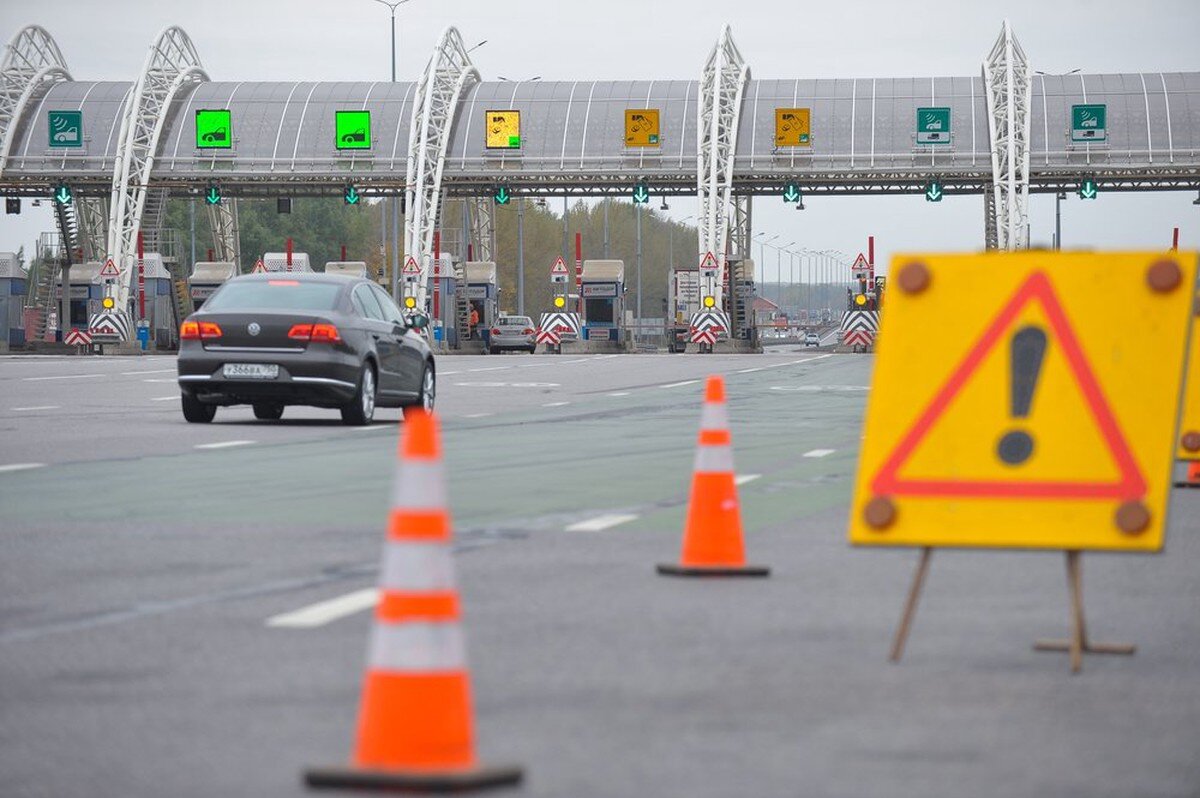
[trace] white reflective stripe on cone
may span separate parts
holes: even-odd
[[[729,445],[698,445],[694,461],[693,471],[709,473],[715,472],[732,474],[734,470],[734,465],[732,449]]]
[[[712,430],[716,429],[723,430],[728,429],[729,425],[727,407],[725,403],[713,403],[705,402],[703,406],[700,429],[705,430]]]
[[[395,475],[393,486],[393,507],[413,510],[444,509],[447,505],[447,501],[443,466],[441,462],[427,461],[420,462],[402,461]]]
[[[408,622],[396,624],[377,621],[372,631],[369,645],[368,668],[391,671],[449,671],[466,670],[465,644],[461,626],[456,622],[439,623],[427,622]]]
[[[451,548],[446,542],[404,541],[389,540],[385,542],[379,587],[391,590],[424,592],[450,590],[455,589],[455,573]]]

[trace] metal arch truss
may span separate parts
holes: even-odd
[[[59,47],[47,31],[40,26],[30,25],[20,30],[6,46],[3,59],[0,63],[0,173],[3,173],[22,114],[32,99],[41,95],[55,83],[72,80]]]
[[[733,165],[743,94],[750,77],[750,69],[733,41],[730,28],[726,25],[706,61],[700,83],[700,97],[697,106],[697,192],[699,200],[698,225],[699,250],[702,258],[709,252],[713,253],[719,265],[718,277],[709,288],[718,308],[722,306],[722,293],[727,265],[725,258],[733,174]]]
[[[469,201],[470,233],[468,240],[473,244],[472,252],[475,261],[495,261],[495,221],[494,214],[495,210],[493,200],[489,197],[476,197]]]
[[[1030,101],[1032,94],[1032,70],[1006,19],[1001,34],[982,65],[992,157],[993,184],[991,205],[993,211],[996,240],[988,242],[989,248],[1012,250],[1029,248],[1028,207],[1030,151]]]
[[[121,123],[111,191],[111,203],[107,253],[123,272],[122,278],[116,281],[113,296],[118,310],[126,309],[132,288],[137,236],[141,224],[157,148],[172,100],[184,86],[208,80],[193,44],[182,28],[171,26],[162,31],[152,44]]]
[[[207,206],[209,223],[214,247],[214,258],[218,261],[234,263],[236,274],[241,272],[239,231],[237,201],[232,199],[230,201]]]
[[[449,27],[443,33],[418,84],[411,118],[406,179],[405,252],[416,258],[421,270],[414,293],[417,308],[425,308],[432,263],[433,237],[440,211],[441,184],[446,152],[461,96],[467,86],[480,80],[480,74],[472,63],[457,27]]]

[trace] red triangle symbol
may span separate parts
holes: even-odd
[[[862,253],[859,253],[852,266],[852,270],[869,270],[869,263],[866,258]]]
[[[253,268],[252,273],[263,273],[266,271],[265,266],[261,258],[259,258],[256,262]]]
[[[1060,499],[1064,498],[1133,500],[1145,495],[1147,484],[1047,276],[1035,271],[1002,309],[887,458],[872,481],[872,489],[877,495],[937,497]],[[1062,348],[1069,370],[1103,441],[1119,472],[1119,479],[1110,482],[1047,480],[947,479],[919,479],[900,477],[899,472],[981,365],[988,354],[1000,344],[1024,307],[1038,301],[1047,316],[1054,338]]]
[[[99,276],[108,277],[115,277],[120,276],[120,272],[115,265],[114,261],[109,257],[99,273]]]
[[[410,255],[407,259],[402,273],[409,274],[420,274],[420,269],[414,257]]]
[[[556,260],[553,265],[551,270],[552,274],[568,274],[568,269],[563,259],[560,255]]]
[[[703,270],[718,270],[718,265],[713,253],[709,250],[705,255],[701,263],[700,268]]]

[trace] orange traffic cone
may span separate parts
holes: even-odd
[[[693,471],[693,479],[684,534],[680,564],[658,564],[659,574],[679,576],[768,576],[768,567],[746,565],[727,411],[723,378],[714,374],[708,378]]]
[[[1175,484],[1176,487],[1200,487],[1200,460],[1187,462],[1186,474],[1183,480]]]
[[[451,548],[452,530],[448,511],[437,419],[419,409],[406,412],[380,580],[380,597],[370,641],[355,753],[350,766],[306,770],[305,782],[312,787],[447,791],[517,784],[523,775],[519,767],[485,768],[476,764],[468,673]]]

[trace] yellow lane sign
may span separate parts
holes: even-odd
[[[625,147],[659,147],[661,142],[659,122],[660,116],[659,109],[625,109]]]
[[[486,110],[486,148],[491,149],[517,149],[521,147],[520,110]]]
[[[1186,460],[1200,461],[1200,294],[1196,294],[1194,311],[1197,317],[1193,321],[1187,368],[1187,376],[1180,425],[1177,458]]]
[[[811,108],[775,108],[775,147],[802,146],[811,146],[810,124]]]
[[[891,292],[881,329],[850,520],[850,542],[862,545],[1158,550],[1162,544],[1196,268],[1196,254],[1023,252],[974,255],[901,255],[893,259]]]

